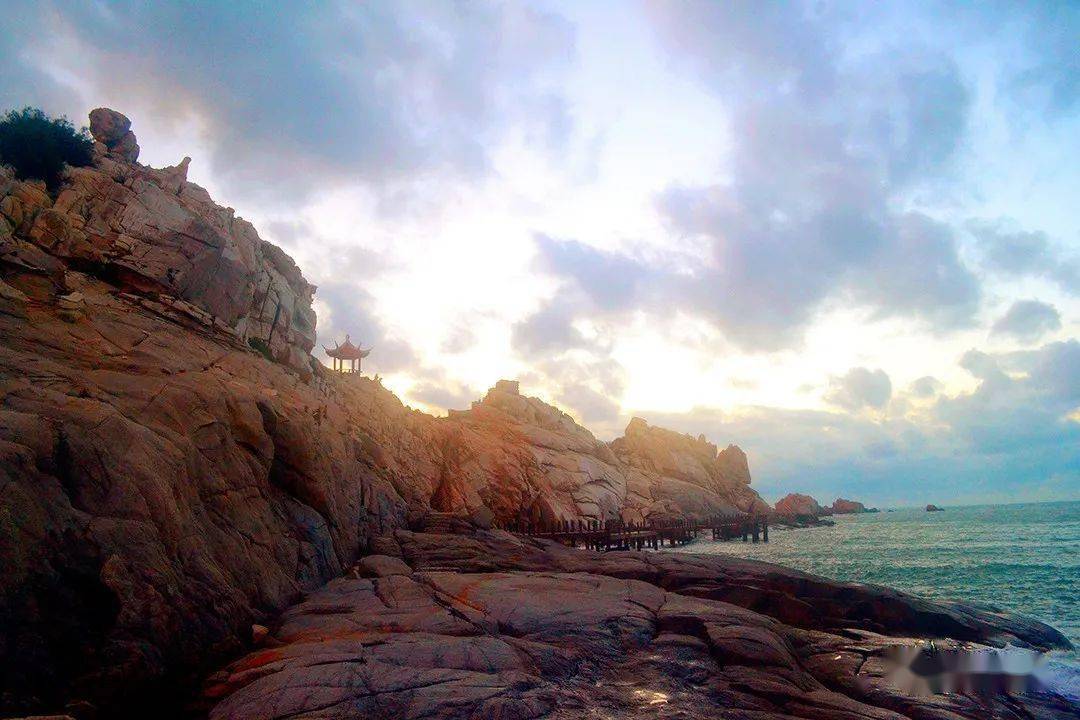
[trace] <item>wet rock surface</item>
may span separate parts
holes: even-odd
[[[1040,624],[1009,625],[1000,618],[977,611],[922,602],[884,589],[838,584],[765,564],[693,555],[623,553],[595,554],[487,530],[461,536],[397,531],[380,542],[401,552],[392,573],[337,579],[285,613],[273,629],[274,647],[247,655],[209,678],[203,695],[214,720],[294,718],[569,718],[573,717],[886,718],[1080,717],[1080,710],[1049,694],[988,700],[962,696],[904,697],[885,678],[884,649],[948,631],[971,642],[1057,645],[1064,639]],[[800,615],[787,604],[809,605],[811,612]],[[367,558],[360,563],[382,567],[387,560]],[[899,619],[902,626],[886,631],[882,623]],[[735,603],[710,596],[715,589]],[[833,615],[821,612],[834,603]]]

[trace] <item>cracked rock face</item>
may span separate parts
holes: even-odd
[[[125,115],[100,107],[91,113],[91,132],[107,153],[97,155],[95,167],[69,168],[56,198],[51,198],[40,183],[16,180],[9,168],[0,166],[0,260],[8,266],[8,284],[30,286],[40,299],[65,293],[64,270],[69,265],[108,279],[125,290],[153,302],[165,303],[245,347],[249,338],[266,341],[274,358],[303,372],[310,368],[309,354],[315,342],[315,315],[311,306],[314,289],[282,250],[261,240],[252,225],[214,202],[203,188],[186,180],[188,158],[175,167],[156,169],[136,164],[138,148]]]
[[[395,566],[391,575],[335,580],[285,613],[276,624],[269,647],[243,657],[209,679],[203,692],[213,720],[272,720],[280,718],[554,718],[723,717],[768,720],[786,718],[1075,718],[1080,712],[1060,698],[1047,695],[985,701],[962,696],[906,697],[885,680],[884,649],[897,644],[912,644],[949,623],[973,642],[1061,642],[1051,629],[1034,625],[1006,631],[997,619],[918,601],[887,591],[839,585],[766,565],[695,556],[571,551],[545,543],[523,542],[501,532],[480,532],[471,537],[398,532],[384,539],[404,560],[374,555],[363,562],[372,567]],[[889,614],[888,603],[909,604],[910,624],[901,633],[882,634],[867,627],[872,621],[816,621],[806,628],[778,620],[779,600],[757,611],[699,594],[709,584],[785,593],[783,580],[804,581],[824,596],[858,595],[870,616]]]

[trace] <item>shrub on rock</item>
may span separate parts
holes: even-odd
[[[93,143],[86,128],[78,130],[65,118],[52,118],[39,109],[27,107],[18,111],[10,111],[0,119],[0,163],[13,166],[17,178],[43,180],[50,191],[55,191],[59,184],[64,165],[87,166],[91,164]]]

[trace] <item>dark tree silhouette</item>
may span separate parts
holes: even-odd
[[[27,107],[19,111],[11,110],[0,120],[0,163],[13,166],[17,178],[43,180],[50,192],[55,192],[59,186],[64,165],[86,166],[91,164],[93,142],[86,127],[78,130],[64,117],[52,118],[38,108]]]

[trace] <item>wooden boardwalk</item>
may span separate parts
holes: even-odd
[[[563,520],[545,523],[511,523],[502,529],[527,536],[551,539],[573,547],[579,546],[600,551],[642,549],[649,548],[658,549],[664,546],[684,545],[709,532],[713,540],[734,540],[740,538],[744,541],[768,542],[768,524],[765,516],[716,516],[707,519],[673,520],[638,523],[609,520],[602,522],[595,520]]]

